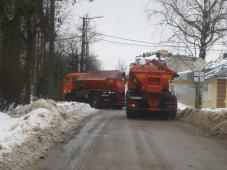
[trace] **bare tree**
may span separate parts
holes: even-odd
[[[171,27],[173,31],[169,41],[179,44],[184,44],[185,48],[191,55],[195,57],[199,57],[205,60],[208,50],[218,41],[222,39],[226,36],[227,29],[226,24],[227,19],[227,15],[225,7],[225,0],[156,0],[161,4],[161,9],[153,13],[161,16],[161,24],[165,24]],[[196,108],[201,108],[202,104],[201,85],[199,81],[196,85]]]
[[[157,0],[161,5],[162,9],[153,11],[155,15],[156,14],[161,15],[162,19],[160,24],[166,24],[172,27],[173,33],[169,41],[175,41],[173,42],[184,44],[192,56],[198,57],[196,53],[199,53],[199,57],[205,59],[207,52],[214,44],[216,42],[224,37],[225,37],[227,29],[226,24],[227,14],[225,8],[225,0]]]
[[[1,79],[0,84],[0,109],[6,108],[12,103],[18,104],[24,101],[29,103],[32,89],[38,88],[36,95],[43,97],[54,98],[56,93],[55,87],[58,85],[63,77],[60,73],[65,73],[65,65],[63,55],[54,53],[54,44],[55,40],[63,29],[63,23],[67,22],[68,13],[66,5],[69,4],[73,4],[77,2],[76,0],[38,0],[0,0],[0,75]],[[48,41],[50,49],[49,53],[43,48]],[[5,101],[2,106],[2,101]]]
[[[23,84],[24,74],[23,76],[24,69],[21,63],[22,59],[22,55],[20,55],[24,52],[24,48],[23,41],[21,35],[21,29],[20,25],[23,19],[22,10],[23,7],[21,3],[12,0],[10,1],[0,0],[0,28],[2,33],[1,41],[0,43],[2,47],[0,51],[0,56],[1,60],[0,64],[0,75],[1,79],[0,84],[0,88],[2,92],[2,100],[4,100],[5,105],[0,101],[0,106],[3,109],[7,108],[11,103],[18,103],[19,101],[21,90],[23,88]]]
[[[125,73],[127,69],[127,67],[124,61],[120,58],[119,57],[118,62],[116,66],[116,69],[119,70],[121,71],[119,72]]]
[[[84,62],[85,62],[86,69],[85,67],[86,72],[89,71],[96,71],[101,69],[101,63],[99,59],[98,59],[96,55],[92,54],[90,54],[90,55],[86,57]]]
[[[79,40],[75,38],[70,39],[66,40],[65,45],[65,49],[64,47],[63,52],[67,57],[68,55],[69,60],[68,63],[69,71],[72,72],[78,72],[79,70],[79,50],[80,46],[77,44],[79,44]]]
[[[68,63],[68,71],[71,72],[76,72],[80,71],[79,67],[80,61],[80,49],[80,36],[73,35],[72,38],[68,39],[64,42],[65,44],[65,46],[63,50],[63,53],[66,57],[67,55]],[[90,53],[89,53],[88,57],[87,55],[84,61],[86,68],[85,66],[85,71],[90,71],[99,70],[101,66],[101,64],[100,62],[94,54]]]

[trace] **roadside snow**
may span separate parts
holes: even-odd
[[[89,106],[90,105],[73,102],[64,102],[56,103],[51,100],[41,100],[22,107],[17,110],[13,112],[8,114],[0,112],[0,170],[18,170],[23,169],[23,167],[34,162],[36,160],[44,157],[48,150],[52,147],[56,145],[56,143],[62,142],[65,137],[74,129],[87,117],[95,113],[97,111]]]
[[[202,108],[201,110],[205,111],[214,112],[219,112],[226,111],[227,113],[227,108]]]
[[[179,102],[178,103],[178,119],[202,129],[209,133],[210,135],[214,135],[227,136],[227,108],[202,108],[201,110],[193,108],[193,107],[185,105]]]
[[[190,108],[190,106],[185,105],[179,102],[177,104],[178,110],[183,110],[187,108]]]
[[[92,109],[88,104],[80,103],[78,106],[78,103],[72,102],[61,102],[57,103],[57,106],[62,109],[67,113],[69,114],[70,113],[75,111],[75,107],[78,108],[76,109],[80,111],[78,113],[74,115],[74,119],[75,118],[80,121],[84,119],[84,117],[89,116],[90,112],[94,111],[93,107]]]
[[[8,129],[12,127],[15,123],[17,120],[18,119],[15,119],[11,118],[8,114],[1,112],[0,113],[0,133],[1,135],[4,131],[8,131]]]
[[[192,108],[185,108],[187,109],[180,111],[182,112],[178,112],[178,119],[191,124],[200,128],[204,130],[210,134],[210,135],[214,135],[227,136],[227,109],[208,109],[208,108],[200,110]]]
[[[204,111],[213,112],[220,112],[227,111],[227,108],[203,108],[200,110]],[[183,104],[179,102],[178,101],[177,106],[178,110],[181,111],[182,111],[188,108],[192,108],[194,107]]]

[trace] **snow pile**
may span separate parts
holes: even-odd
[[[213,112],[218,112],[227,111],[227,108],[203,108],[200,110]]]
[[[191,106],[188,106],[183,104],[179,102],[178,101],[177,106],[178,111],[181,111],[187,108],[191,108]]]
[[[78,103],[72,102],[61,102],[57,103],[57,106],[62,109],[67,113],[70,114],[70,113],[74,113],[74,118],[80,121],[81,121],[86,117],[90,115],[90,113],[94,111],[93,107],[92,109],[88,104],[80,103],[78,106]],[[77,108],[77,112],[75,115],[74,111],[75,113],[75,107]]]
[[[216,135],[227,136],[227,109],[205,109],[199,110],[191,108],[186,108],[186,109],[178,113],[178,117],[179,119],[194,125],[206,131],[210,134],[212,135]]]
[[[9,131],[10,128],[12,128],[12,126],[16,123],[17,119],[15,119],[11,118],[8,114],[0,112],[0,134],[1,134],[5,131]]]
[[[82,121],[87,117],[96,112],[96,110],[91,108],[86,104],[77,103],[73,102],[68,103],[66,102],[56,103],[50,100],[40,100],[20,108],[16,111],[9,114],[12,116],[10,116],[4,113],[0,113],[0,170],[17,170],[24,169],[23,167],[34,162],[35,160],[44,158],[48,150],[59,142],[63,142],[63,139],[73,131],[79,124]]]

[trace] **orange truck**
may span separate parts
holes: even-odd
[[[66,76],[65,81],[63,85],[63,99],[69,101],[75,101],[89,103],[92,107],[97,108],[105,108],[109,107],[118,108],[122,108],[125,104],[125,83],[124,76],[120,71],[116,70],[106,70],[102,71],[96,71],[85,73],[68,73]]]
[[[174,77],[178,76],[176,72],[169,69],[166,65],[161,59],[170,54],[166,52],[162,54],[159,50],[159,52],[149,53],[144,54],[136,58],[136,62],[132,64],[129,71],[128,88],[126,95],[126,114],[128,118],[134,115],[134,113],[139,113],[144,112],[152,114],[153,113],[159,113],[167,118],[171,119],[175,119],[176,115],[177,107],[177,102],[176,97],[169,90],[169,81]],[[151,56],[156,55],[156,59],[145,59],[145,57]]]

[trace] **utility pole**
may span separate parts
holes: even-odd
[[[84,72],[84,63],[85,53],[85,49],[86,41],[85,43],[86,39],[86,33],[87,35],[86,31],[87,33],[86,23],[86,21],[87,23],[86,18],[83,17],[82,20],[83,20],[82,31],[82,39],[81,52],[81,56],[80,67],[80,71],[83,72]]]
[[[85,56],[86,58],[89,57],[89,42],[88,33],[89,29],[88,31],[89,27],[88,28],[89,24],[89,20],[86,20],[85,29],[86,29],[85,36]],[[84,64],[84,70],[86,73],[87,69],[87,65]]]
[[[103,18],[103,16],[99,16],[97,17],[79,17],[81,18],[83,23],[82,24],[82,36],[81,51],[80,69],[81,72],[85,72],[86,71],[85,68],[86,67],[85,64],[85,58],[89,56],[89,47],[88,32],[88,21],[92,19],[101,18]]]
[[[196,71],[194,71],[194,80],[196,88],[196,97],[195,108],[200,109],[202,106],[202,93],[201,89],[203,84],[202,83],[204,82],[205,78],[205,67],[206,63],[205,60],[204,60],[200,57],[193,63],[196,69]]]
[[[195,108],[200,109],[202,105],[202,101],[201,98],[202,100],[201,95],[201,84],[200,79],[197,83],[196,81],[196,101]]]

